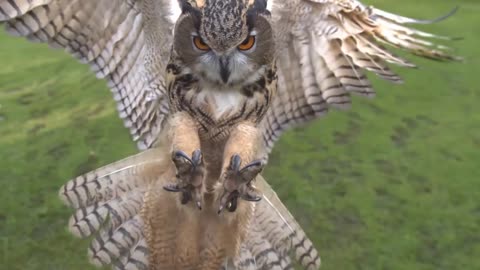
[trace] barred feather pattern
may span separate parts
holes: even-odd
[[[60,189],[59,195],[65,204],[76,209],[69,222],[69,229],[75,236],[83,238],[93,236],[88,252],[91,263],[98,266],[112,265],[113,269],[148,269],[148,250],[144,235],[144,224],[140,214],[144,201],[144,197],[150,183],[155,182],[164,171],[164,152],[158,148],[154,148],[98,169],[69,181]]]
[[[461,59],[450,54],[449,49],[428,39],[448,39],[448,38],[420,31],[405,25],[419,23],[425,24],[435,22],[450,16],[453,12],[438,19],[429,21],[412,19],[393,14],[371,7],[367,7],[357,0],[275,0],[272,7],[272,16],[276,34],[278,77],[279,85],[277,95],[262,123],[263,135],[266,148],[269,153],[275,142],[285,130],[325,115],[330,107],[345,109],[350,107],[350,94],[357,94],[368,97],[373,97],[375,93],[371,84],[366,76],[365,71],[372,72],[381,78],[396,83],[402,83],[401,78],[390,69],[388,63],[405,67],[416,67],[413,63],[393,53],[383,45],[394,47],[425,58],[444,61],[456,61]]]
[[[256,181],[256,185],[263,193],[263,199],[257,203],[253,223],[249,228],[247,237],[245,242],[241,247],[239,256],[234,259],[234,269],[241,270],[254,270],[258,269],[281,270],[294,270],[293,258],[303,269],[310,270],[319,269],[321,261],[317,251],[312,243],[273,190],[263,178],[259,177]]]
[[[263,194],[263,198],[257,206],[257,211],[255,215],[255,226],[260,228],[263,237],[269,242],[280,258],[281,269],[290,269],[290,254],[305,270],[310,270],[319,269],[321,262],[318,252],[311,241],[292,215],[285,206],[272,188],[262,177],[257,180],[257,185]]]
[[[193,215],[175,209],[176,202],[171,193],[164,192],[161,187],[166,179],[162,180],[165,174],[170,175],[172,171],[171,164],[168,158],[168,150],[164,147],[147,150],[68,181],[60,190],[59,195],[65,203],[76,210],[69,221],[69,229],[76,236],[82,238],[93,237],[87,253],[91,263],[98,266],[110,266],[114,269],[149,269],[149,256],[153,250],[157,257],[161,255],[166,266],[171,258],[168,252],[169,246],[160,246],[172,242],[179,227],[190,228],[190,219],[200,218],[205,209],[201,211],[195,210]],[[256,181],[256,185],[263,193],[264,199],[255,204],[254,216],[250,218],[252,224],[247,229],[247,235],[236,258],[226,258],[224,269],[239,270],[275,269],[282,270],[293,269],[292,259],[294,259],[307,270],[319,269],[320,261],[317,251],[304,232],[265,180],[260,175]],[[154,231],[146,229],[144,217],[155,217],[169,226],[156,226]],[[152,232],[161,237],[161,241],[157,241],[155,246],[148,246],[148,240]],[[186,243],[193,244],[189,235]],[[211,269],[206,266],[200,269]]]
[[[89,64],[98,77],[106,79],[116,101],[119,114],[140,149],[146,149],[152,145],[164,124],[164,120],[169,111],[168,102],[164,97],[165,91],[164,72],[172,37],[173,22],[168,19],[170,0],[157,1],[151,0],[138,1],[132,0],[0,0],[0,23],[4,21],[7,32],[17,36],[23,36],[32,41],[48,43],[52,47],[64,49],[82,62]],[[158,31],[163,35],[157,35]]]

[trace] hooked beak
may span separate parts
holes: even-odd
[[[229,66],[229,62],[228,58],[224,57],[221,57],[220,60],[220,75],[222,79],[223,82],[226,83],[228,82],[230,74]]]

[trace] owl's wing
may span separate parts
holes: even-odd
[[[350,104],[350,93],[373,97],[375,93],[364,72],[369,71],[393,83],[401,83],[402,79],[389,68],[388,63],[406,67],[416,67],[412,63],[396,55],[382,45],[388,45],[399,48],[416,55],[431,59],[448,61],[461,59],[449,55],[448,48],[434,43],[428,39],[448,39],[405,26],[409,24],[426,24],[439,21],[453,14],[455,10],[443,17],[432,21],[417,20],[396,15],[371,7],[367,7],[355,0],[274,0],[272,10],[272,18],[277,38],[276,43],[278,55],[278,85],[277,96],[262,123],[263,134],[267,149],[271,151],[274,143],[285,130],[291,127],[317,118],[325,114],[330,107],[348,108]]]
[[[5,24],[7,32],[17,36],[22,36],[32,41],[47,43],[53,47],[63,48],[84,63],[88,63],[99,78],[106,79],[116,101],[119,113],[125,124],[130,130],[133,138],[141,149],[149,147],[162,127],[165,117],[169,110],[165,95],[164,72],[172,40],[173,19],[178,3],[174,0],[17,0],[0,0],[0,22]]]
[[[246,240],[240,251],[239,257],[235,258],[234,264],[237,270],[255,270],[260,269],[283,270],[293,269],[295,265],[303,266],[299,269],[312,270],[319,269],[321,261],[318,252],[311,241],[298,223],[263,177],[258,176],[254,184],[263,192],[263,199],[256,203],[255,214],[248,232]]]
[[[144,224],[141,214],[145,195],[151,183],[158,180],[166,170],[171,161],[164,158],[165,149],[152,148],[135,155],[108,165],[68,181],[59,191],[59,196],[65,204],[75,209],[75,213],[71,216],[68,227],[75,236],[82,238],[92,237],[93,239],[88,250],[88,255],[91,263],[98,266],[112,265],[112,269],[129,269],[148,270],[148,248],[144,232]]]

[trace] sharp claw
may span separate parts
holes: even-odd
[[[237,204],[238,198],[234,198],[227,204],[227,208],[229,212],[234,212],[237,208]]]
[[[239,195],[238,191],[234,191],[230,193],[225,192],[221,198],[220,201],[220,206],[218,212],[219,215],[227,205],[228,209],[229,208],[228,204],[234,200],[236,200]],[[236,205],[235,203],[235,207],[236,209]],[[231,210],[230,212],[232,212]]]
[[[248,184],[262,171],[264,166],[263,162],[259,161],[255,161],[253,162],[248,164],[243,168],[239,172],[242,177],[243,178],[247,181],[246,183]]]
[[[190,193],[188,192],[182,192],[181,200],[181,204],[184,205],[188,203],[191,199],[192,198]]]
[[[251,168],[252,167],[263,167],[263,162],[261,161],[256,161],[252,162],[248,164],[243,168],[242,167],[241,172],[245,171]]]
[[[198,209],[201,210],[202,210],[201,202],[199,201],[197,201],[196,204]]]
[[[227,194],[223,194],[222,198],[220,199],[220,203],[219,208],[217,213],[220,214],[222,212],[227,201],[227,199],[225,199],[229,196]]]
[[[191,162],[192,160],[192,165],[196,166],[195,167],[201,164],[202,156],[202,154],[200,150],[199,149],[195,150],[192,154],[192,157]]]
[[[245,194],[241,196],[241,198],[247,201],[256,202],[260,201],[263,198],[257,195]]]
[[[179,192],[181,191],[180,187],[176,184],[168,184],[164,186],[163,185],[163,189],[170,192]]]
[[[185,159],[193,165],[194,164],[192,160],[185,152],[178,150],[179,151],[174,151],[173,154],[172,159],[175,160],[179,158],[180,157],[184,158]]]
[[[202,210],[202,192],[200,188],[196,188],[191,192],[193,192],[192,196],[193,196],[196,205],[199,210]]]
[[[239,170],[241,163],[242,160],[240,156],[236,154],[232,156],[230,163],[230,169],[234,171],[239,171]]]

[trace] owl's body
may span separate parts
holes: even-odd
[[[210,192],[205,193],[201,212],[192,204],[183,205],[179,202],[178,197],[175,193],[168,193],[163,190],[163,186],[175,179],[175,167],[171,164],[168,147],[161,152],[164,156],[163,163],[157,164],[163,169],[163,173],[155,181],[151,182],[144,198],[144,202],[141,212],[141,217],[145,224],[144,229],[145,239],[150,251],[148,259],[149,269],[196,270],[206,269],[218,270],[227,263],[227,258],[234,259],[238,253],[247,233],[248,228],[255,211],[255,205],[251,203],[240,203],[235,212],[229,215],[218,215],[214,193]],[[209,176],[206,182],[215,182],[219,176]]]
[[[253,180],[263,166],[260,160],[265,153],[259,127],[268,109],[276,90],[276,72],[274,56],[274,37],[269,21],[270,16],[265,4],[256,4],[252,1],[228,0],[224,1],[212,0],[206,2],[184,1],[181,6],[182,12],[175,25],[174,38],[170,59],[166,69],[166,90],[169,100],[171,122],[170,135],[173,157],[177,170],[178,184],[170,185],[167,190],[181,193],[181,199],[183,204],[193,201],[201,210],[205,192],[212,193],[218,204],[217,208],[220,213],[227,205],[230,212],[235,211],[239,197],[249,200],[259,200],[254,193]]]
[[[171,147],[173,151],[178,150],[189,154],[201,149],[203,171],[197,187],[198,196],[188,194],[196,191],[188,190],[179,197],[158,193],[166,183],[157,182],[151,193],[147,193],[144,214],[144,219],[147,223],[146,229],[147,241],[150,247],[164,247],[151,249],[156,251],[150,254],[150,264],[153,269],[219,269],[228,265],[226,258],[233,259],[237,257],[246,237],[255,213],[255,203],[243,201],[235,201],[235,208],[229,214],[219,213],[220,196],[223,191],[223,176],[230,161],[231,156],[240,154],[244,165],[261,155],[261,135],[257,129],[267,110],[276,89],[275,63],[273,57],[273,43],[267,44],[269,50],[261,63],[254,70],[247,65],[247,56],[234,48],[247,37],[241,36],[236,41],[234,36],[227,42],[232,43],[233,51],[229,48],[222,48],[222,44],[216,44],[217,51],[210,50],[206,53],[183,45],[192,39],[201,35],[202,25],[208,24],[204,13],[213,12],[229,12],[222,6],[216,11],[202,9],[190,10],[179,18],[176,27],[177,40],[174,44],[167,68],[166,85],[171,113],[167,134],[158,141]],[[240,24],[242,16],[231,18],[230,22],[210,22],[209,27],[214,28],[220,24]],[[198,62],[198,58],[216,58],[218,53],[219,61],[212,60],[208,65]],[[226,65],[228,76],[217,70],[223,61],[232,65]],[[186,179],[180,179],[180,184],[184,189],[193,185]],[[195,198],[201,211],[188,202]],[[174,173],[165,179],[176,179]],[[269,33],[262,33],[263,36],[273,34],[268,27]],[[201,38],[206,40],[209,36],[205,34]],[[187,8],[192,9],[195,3]],[[243,66],[235,61],[243,62]],[[175,249],[167,248],[175,245]],[[170,204],[172,208],[164,207]],[[190,197],[184,201],[185,196]]]
[[[444,52],[445,47],[426,40],[437,36],[406,27],[406,23],[433,23],[399,16],[363,4],[356,0],[24,0],[0,0],[0,22],[5,22],[8,32],[65,49],[85,63],[89,63],[98,76],[107,80],[117,102],[120,115],[143,152],[71,180],[60,191],[61,198],[76,211],[69,223],[70,230],[79,237],[95,236],[89,249],[89,257],[95,265],[112,265],[114,269],[256,270],[261,269],[284,270],[293,268],[292,258],[306,270],[318,269],[320,262],[318,253],[301,228],[260,174],[274,143],[285,129],[324,115],[331,107],[348,108],[351,93],[373,97],[374,91],[364,72],[369,71],[396,84],[402,81],[389,67],[387,63],[414,68],[412,63],[392,53],[380,44],[389,44],[424,57],[442,60],[458,60]]]

